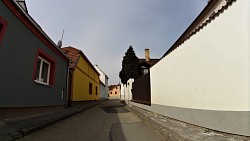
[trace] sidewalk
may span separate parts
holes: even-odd
[[[8,141],[15,140],[24,136],[49,126],[59,121],[78,113],[88,109],[92,107],[101,103],[103,101],[90,101],[92,102],[87,102],[80,104],[75,105],[71,108],[64,109],[58,110],[52,112],[48,112],[29,116],[7,119],[0,121],[0,141]]]
[[[190,124],[170,118],[167,117],[156,113],[151,112],[132,105],[127,105],[126,107],[131,111],[133,112],[141,118],[150,126],[156,131],[160,133],[167,141],[250,141],[250,137],[241,136],[237,135],[229,134],[221,132],[215,131]]]

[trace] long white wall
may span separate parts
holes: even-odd
[[[250,18],[248,13],[250,13],[250,0],[238,0],[218,17],[172,52],[160,61],[150,69],[151,85],[151,106],[141,104],[132,102],[131,104],[175,119],[196,125],[219,131],[242,135],[250,136],[250,48]]]
[[[221,111],[250,111],[250,29],[249,31],[250,23],[249,0],[238,0],[222,14],[193,36],[183,44],[168,55],[151,68],[151,94],[152,104],[195,109],[199,109]]]

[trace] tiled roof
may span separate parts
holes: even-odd
[[[71,61],[70,66],[70,68],[74,68],[77,61],[80,55],[80,53],[81,51],[73,47],[69,46],[70,47],[65,47],[60,49],[69,57]]]
[[[110,90],[112,90],[117,86],[115,85],[111,85],[107,88]]]
[[[112,89],[116,88],[116,86],[120,86],[120,84],[116,85],[112,85],[108,86],[109,91],[110,90],[114,90]]]
[[[60,49],[69,57],[71,61],[70,66],[70,68],[75,68],[76,64],[78,61],[80,55],[82,55],[82,56],[92,69],[99,75],[100,75],[99,73],[88,59],[84,53],[80,50],[79,50],[76,48],[69,46],[70,47],[65,47]]]
[[[139,59],[139,64],[142,64],[140,65],[145,64],[146,64],[150,67],[151,67],[159,61],[161,59],[150,59],[150,61],[146,61],[145,59]]]

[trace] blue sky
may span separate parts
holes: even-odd
[[[65,31],[63,41],[63,46],[73,46],[83,51],[93,65],[96,64],[109,76],[109,84],[116,84],[119,82],[118,75],[121,68],[122,59],[130,44],[132,45],[138,58],[144,58],[144,49],[149,47],[151,58],[160,58],[171,46],[179,37],[197,16],[207,4],[207,0],[71,0],[26,0],[29,13],[56,44],[59,39],[60,41],[63,28]]]

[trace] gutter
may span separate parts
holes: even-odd
[[[65,108],[68,108],[69,107],[68,102],[69,97],[68,99],[69,93],[69,69],[71,60],[70,62],[69,60],[67,68],[67,73],[66,84],[66,88],[65,101]]]

